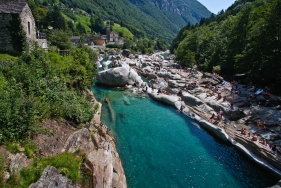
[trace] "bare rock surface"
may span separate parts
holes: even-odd
[[[7,168],[6,167],[7,171],[6,170],[5,175],[4,179],[7,179],[12,175],[19,172],[22,168],[27,167],[32,161],[32,159],[28,159],[26,155],[22,153],[17,153],[15,154],[11,153],[4,148],[5,147],[0,147],[0,152],[1,156],[4,160],[4,163]]]
[[[38,148],[41,155],[46,156],[51,156],[59,154],[63,148],[65,143],[68,138],[73,132],[77,130],[74,124],[70,122],[63,120],[55,120],[47,119],[49,120],[44,120],[42,124],[43,131],[33,136],[33,140],[35,144],[36,143]]]
[[[40,178],[36,183],[32,183],[29,187],[30,188],[76,188],[75,184],[70,180],[66,177],[61,174],[60,174],[59,170],[54,167],[50,166],[47,166],[44,170]]]

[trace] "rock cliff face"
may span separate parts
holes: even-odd
[[[87,164],[84,164],[89,171],[91,172],[92,176],[92,184],[96,187],[110,187],[123,188],[127,187],[124,172],[121,161],[117,152],[114,139],[110,135],[109,137],[108,131],[106,126],[101,124],[90,124],[89,128],[84,128],[74,132],[68,139],[64,147],[63,152],[65,151],[74,153],[78,150],[84,151],[86,155],[88,160]]]

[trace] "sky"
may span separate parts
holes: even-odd
[[[235,0],[196,0],[202,4],[209,10],[213,13],[216,14],[223,9],[225,10],[235,2]]]

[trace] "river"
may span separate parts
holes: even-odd
[[[108,126],[112,135],[116,138],[117,149],[123,164],[129,188],[160,188],[169,187],[176,188],[199,187],[227,187],[231,188],[238,187],[265,187],[274,185],[278,180],[270,175],[231,145],[220,140],[207,132],[196,123],[173,108],[154,101],[146,95],[138,94],[133,94],[125,90],[111,89],[106,87],[94,86],[90,89],[92,89],[97,99],[103,103],[102,116],[102,122]]]

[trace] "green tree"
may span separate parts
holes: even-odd
[[[48,11],[45,19],[45,25],[50,26],[54,27],[52,28],[55,29],[62,30],[66,30],[66,22],[59,9],[56,5],[53,9]]]
[[[185,52],[181,54],[182,56],[181,55],[180,65],[184,66],[185,67],[193,67],[193,66],[196,62],[195,57],[195,53],[189,50],[186,50]]]
[[[61,30],[53,30],[49,33],[48,38],[49,43],[53,46],[57,46],[60,50],[65,50],[70,49],[71,45],[71,43],[68,35],[65,31]]]
[[[76,26],[76,32],[77,30],[80,35],[82,34],[85,34],[86,32],[86,30],[84,26],[79,22]]]
[[[91,23],[91,29],[96,32],[99,33],[105,33],[105,24],[103,20],[102,21],[101,17],[95,16],[97,17],[91,17],[90,21]]]

